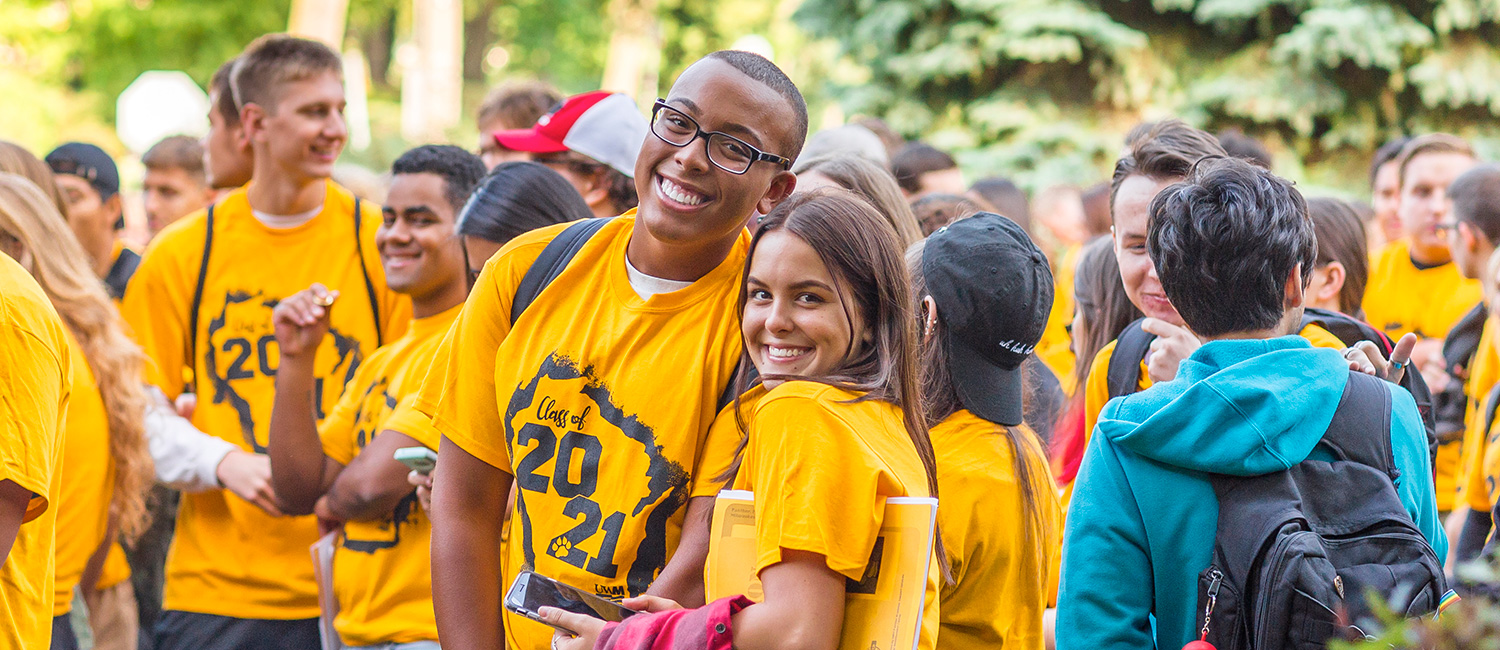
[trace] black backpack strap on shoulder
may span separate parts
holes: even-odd
[[[381,313],[376,291],[363,254],[362,231],[362,209],[361,200],[357,195],[354,200],[354,225],[356,249],[373,317],[375,331],[377,336],[377,348],[384,345]]]
[[[1384,380],[1356,371],[1350,371],[1348,380],[1331,422],[1319,445],[1333,452],[1339,460],[1356,462],[1384,472],[1394,483],[1401,475],[1395,463],[1391,438],[1392,401],[1389,388]]]
[[[215,204],[210,204],[206,210],[206,227],[200,267],[191,304],[186,338],[187,346],[185,361],[188,366],[194,369],[195,378],[194,385],[187,387],[188,392],[196,392],[196,342],[202,299],[206,281],[213,241],[215,226]]]
[[[1352,346],[1360,341],[1369,341],[1376,344],[1384,354],[1389,355],[1395,345],[1386,334],[1366,322],[1339,312],[1318,308],[1305,308],[1298,332],[1310,325],[1316,325],[1332,334],[1347,346]]]
[[[612,219],[596,217],[577,221],[568,226],[547,244],[539,256],[528,269],[517,288],[512,305],[510,321],[514,324],[536,298],[560,275],[589,239],[607,224]]]
[[[1140,376],[1140,365],[1156,336],[1147,332],[1142,329],[1143,319],[1137,319],[1126,327],[1116,339],[1116,345],[1107,370],[1107,384],[1111,398],[1132,394],[1138,391]]]
[[[1482,424],[1484,434],[1486,441],[1489,438],[1497,412],[1500,408],[1500,383],[1497,383],[1487,395],[1485,405],[1485,411],[1484,420]]]

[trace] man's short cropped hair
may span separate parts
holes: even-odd
[[[1146,246],[1167,296],[1194,334],[1204,337],[1276,328],[1285,315],[1285,284],[1295,268],[1300,270],[1305,287],[1317,258],[1316,234],[1304,199],[1291,183],[1245,160],[1224,157],[1207,159],[1196,165],[1187,179],[1163,190],[1151,202]]]
[[[908,142],[890,159],[891,170],[899,186],[910,195],[921,191],[920,177],[925,174],[959,167],[951,155],[923,142]]]
[[[553,110],[563,101],[563,97],[554,89],[541,81],[524,81],[505,84],[491,91],[478,107],[476,124],[481,127],[499,122],[499,130],[517,130],[532,128],[539,118]]]
[[[1484,164],[1473,168],[1458,177],[1449,188],[1448,195],[1452,201],[1455,220],[1472,224],[1480,230],[1492,245],[1500,243],[1500,165]]]
[[[1411,138],[1404,136],[1390,140],[1377,149],[1372,158],[1368,173],[1370,187],[1374,187],[1380,169],[1385,165],[1397,159],[1405,145],[1410,142]]]
[[[724,62],[749,77],[769,87],[787,101],[793,111],[794,117],[793,129],[788,133],[789,141],[783,143],[784,150],[769,152],[794,160],[799,156],[808,134],[809,121],[805,99],[793,81],[775,64],[761,55],[739,50],[719,50],[711,53],[704,57]]]
[[[146,170],[157,171],[174,169],[181,169],[199,183],[206,183],[204,160],[204,148],[198,139],[184,135],[176,135],[165,138],[154,145],[143,154],[141,161]]]
[[[1127,152],[1117,161],[1110,183],[1110,213],[1112,222],[1115,198],[1122,183],[1131,176],[1140,175],[1158,181],[1170,181],[1187,177],[1197,162],[1209,156],[1228,156],[1226,152],[1213,135],[1175,119],[1135,126],[1127,137]]]
[[[1477,157],[1470,143],[1463,139],[1447,133],[1434,133],[1414,137],[1403,146],[1396,159],[1399,163],[1398,176],[1400,183],[1404,186],[1406,174],[1411,160],[1423,154],[1442,153],[1451,153],[1463,155],[1472,158]]]
[[[393,176],[405,174],[432,173],[445,180],[445,198],[453,209],[456,217],[487,172],[487,168],[478,156],[462,148],[450,145],[422,145],[407,151],[393,162],[391,172]]]
[[[225,62],[214,73],[210,82],[210,89],[215,101],[214,107],[222,118],[227,126],[236,127],[240,125],[239,111],[236,103],[232,82],[234,68],[238,60],[237,56]]]
[[[337,52],[320,42],[283,34],[269,34],[254,40],[238,58],[231,79],[236,105],[241,109],[251,102],[273,112],[277,98],[276,87],[286,83],[305,80],[326,73],[342,76],[342,62]]]

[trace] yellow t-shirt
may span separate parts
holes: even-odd
[[[887,402],[872,400],[850,402],[861,395],[812,381],[790,381],[777,386],[756,401],[748,419],[748,439],[733,487],[754,492],[756,516],[756,574],[781,561],[785,549],[823,555],[829,568],[855,582],[862,580],[883,520],[887,497],[931,497],[925,469],[904,426],[901,409]],[[919,648],[933,648],[938,637],[941,569],[934,558],[929,573]]]
[[[70,612],[74,590],[82,577],[88,562],[107,534],[109,505],[113,497],[115,465],[110,453],[108,419],[106,408],[87,360],[73,336],[69,332],[68,341],[71,356],[73,393],[68,406],[64,438],[64,454],[62,487],[57,505],[57,531],[55,597],[52,611],[54,616]]]
[[[1389,244],[1373,256],[1363,306],[1368,322],[1385,331],[1394,341],[1410,331],[1423,338],[1444,339],[1453,325],[1483,299],[1479,280],[1465,279],[1452,262],[1423,270],[1417,267],[1411,257],[1409,240],[1403,239]],[[1436,497],[1439,510],[1448,511],[1456,505],[1463,443],[1456,440],[1439,446],[1434,464]]]
[[[0,480],[11,480],[33,494],[13,546],[0,567],[0,649],[32,649],[49,647],[54,602],[56,507],[61,488],[64,425],[73,372],[66,333],[48,298],[27,272],[6,255],[0,254]]]
[[[438,640],[432,600],[430,550],[431,524],[412,491],[389,514],[377,521],[346,521],[334,558],[334,591],[341,609],[333,624],[346,647]],[[460,313],[459,305],[440,314],[414,320],[404,337],[377,350],[362,364],[337,405],[318,428],[325,455],[346,467],[381,431],[396,430],[436,450],[438,434],[429,426],[393,428],[389,417],[399,402],[418,388],[446,331]]]
[[[127,292],[122,311],[155,369],[155,383],[172,399],[183,391],[183,368],[190,366],[198,380],[198,400],[193,422],[199,429],[251,451],[264,452],[274,394],[274,372],[280,361],[270,314],[278,301],[318,281],[342,294],[331,310],[332,330],[317,354],[315,408],[319,420],[330,411],[362,361],[378,347],[377,322],[385,341],[397,340],[410,320],[410,300],[387,290],[373,235],[381,222],[378,207],[365,201],[358,246],[355,235],[352,193],[329,181],[323,211],[302,225],[286,229],[269,229],[253,217],[243,188],[232,193],[216,204],[214,237],[195,335],[189,336],[190,307],[198,280],[206,230],[205,212],[198,212],[171,225],[154,239]],[[164,609],[252,619],[306,619],[319,615],[309,547],[318,537],[312,516],[274,518],[226,490],[183,494],[166,572]],[[370,306],[360,251],[379,305]],[[190,361],[184,358],[192,340],[197,351]]]
[[[524,567],[590,592],[615,599],[644,592],[670,558],[680,538],[685,503],[690,496],[717,494],[720,484],[696,480],[700,461],[715,448],[733,450],[739,439],[712,440],[706,435],[743,347],[735,307],[749,238],[746,233],[717,267],[687,288],[641,300],[629,284],[624,253],[636,220],[630,211],[601,228],[512,328],[509,311],[520,280],[548,242],[567,226],[548,227],[516,238],[487,263],[430,374],[418,403],[446,438],[474,456],[516,477],[519,488],[503,570],[506,585]],[[547,647],[552,629],[506,612],[507,637],[512,648]]]
[[[1465,431],[1461,454],[1456,503],[1470,505],[1483,504],[1486,512],[1492,505],[1488,503],[1488,491],[1484,484],[1485,471],[1482,461],[1488,447],[1483,429],[1489,424],[1483,421],[1489,393],[1500,378],[1500,350],[1496,346],[1495,334],[1496,320],[1491,316],[1484,323],[1479,343],[1468,369],[1468,379],[1465,386],[1466,400]]]
[[[1040,441],[1024,425],[1017,428],[1023,439],[1020,449],[1029,464],[1031,489],[1042,524],[1036,538],[1028,539],[1022,478],[1013,471],[1015,455],[1005,433],[995,424],[960,410],[930,429],[937,464],[940,501],[938,521],[956,584],[941,587],[941,624],[937,647],[941,650],[974,650],[1003,647],[1039,650],[1044,647],[1043,614],[1052,599],[1050,572],[1061,544],[1060,505]]]
[[[1065,250],[1055,266],[1054,281],[1054,300],[1041,338],[1036,347],[1036,356],[1054,372],[1066,393],[1072,394],[1076,387],[1074,378],[1076,359],[1071,347],[1071,337],[1067,329],[1074,317],[1074,273],[1081,246],[1075,245]]]
[[[118,585],[131,577],[131,573],[127,558],[120,543],[116,540],[111,547],[107,555],[96,585],[96,591],[101,591]]]

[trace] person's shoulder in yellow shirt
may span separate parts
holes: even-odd
[[[6,255],[0,253],[0,348],[6,352],[0,358],[0,421],[0,499],[3,503],[0,539],[10,540],[0,571],[0,619],[0,646],[18,648],[46,648],[49,644],[54,609],[55,543],[64,438],[62,429],[71,388],[73,371],[66,332],[50,301],[26,270]]]
[[[1372,256],[1370,274],[1363,303],[1367,321],[1386,332],[1394,341],[1410,331],[1423,338],[1443,338],[1455,323],[1482,298],[1479,281],[1464,278],[1452,262],[1429,267],[1419,266],[1413,259],[1409,241],[1403,239],[1391,243]]]

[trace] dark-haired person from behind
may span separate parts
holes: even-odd
[[[343,524],[333,561],[333,593],[341,611],[333,625],[345,647],[398,647],[404,650],[436,650],[438,640],[431,599],[430,520],[407,481],[408,468],[393,458],[395,450],[411,447],[437,448],[439,436],[429,420],[409,409],[444,336],[464,303],[468,287],[462,249],[454,227],[458,213],[486,170],[477,155],[450,145],[425,145],[406,152],[393,163],[390,189],[375,240],[390,289],[411,297],[413,317],[405,335],[375,350],[357,369],[338,402],[320,424],[315,419],[313,362],[329,327],[327,299],[338,297],[318,283],[279,302],[273,314],[280,359],[268,443],[273,485],[284,510],[290,514],[316,513],[322,521]]]
[[[921,343],[921,383],[943,505],[937,518],[955,582],[942,587],[937,650],[975,650],[1000,647],[1039,650],[1045,646],[1043,616],[1053,599],[1055,560],[1060,544],[1060,505],[1040,439],[1023,421],[1024,364],[1039,341],[1051,307],[1053,283],[1047,259],[1017,223],[991,213],[981,213],[944,227],[907,253]]]
[[[1174,379],[1108,403],[1078,474],[1066,531],[1057,624],[1057,649],[1179,647],[1200,638],[1204,609],[1199,604],[1200,575],[1213,559],[1221,506],[1207,474],[1251,477],[1284,471],[1305,459],[1332,460],[1335,457],[1315,447],[1325,433],[1347,385],[1357,380],[1371,389],[1389,392],[1389,448],[1401,477],[1395,489],[1401,507],[1440,558],[1447,550],[1431,482],[1425,428],[1411,395],[1389,381],[1370,388],[1367,377],[1352,377],[1351,361],[1335,350],[1315,349],[1296,333],[1305,303],[1305,287],[1318,253],[1305,202],[1290,183],[1237,158],[1201,162],[1185,181],[1166,188],[1151,203],[1147,249],[1169,298],[1191,332],[1205,342],[1184,361]],[[1213,621],[1222,623],[1226,611],[1232,611],[1222,597]]]
[[[1244,160],[1268,170],[1272,168],[1272,157],[1262,142],[1235,128],[1219,131],[1216,137],[1220,144],[1230,156]]]
[[[962,173],[951,155],[923,142],[909,142],[892,156],[890,163],[892,172],[909,201],[915,201],[924,196],[935,193],[961,195],[967,190]]]
[[[1364,225],[1353,205],[1343,200],[1329,197],[1312,197],[1307,200],[1309,216],[1314,225],[1318,246],[1317,261],[1310,276],[1306,293],[1307,307],[1337,311],[1363,320],[1362,304],[1368,277],[1368,250]]]
[[[522,161],[502,163],[491,170],[478,184],[458,218],[457,231],[461,238],[470,274],[476,277],[486,262],[511,240],[528,232],[553,225],[593,217],[589,207],[569,182],[554,170],[539,163]]]

